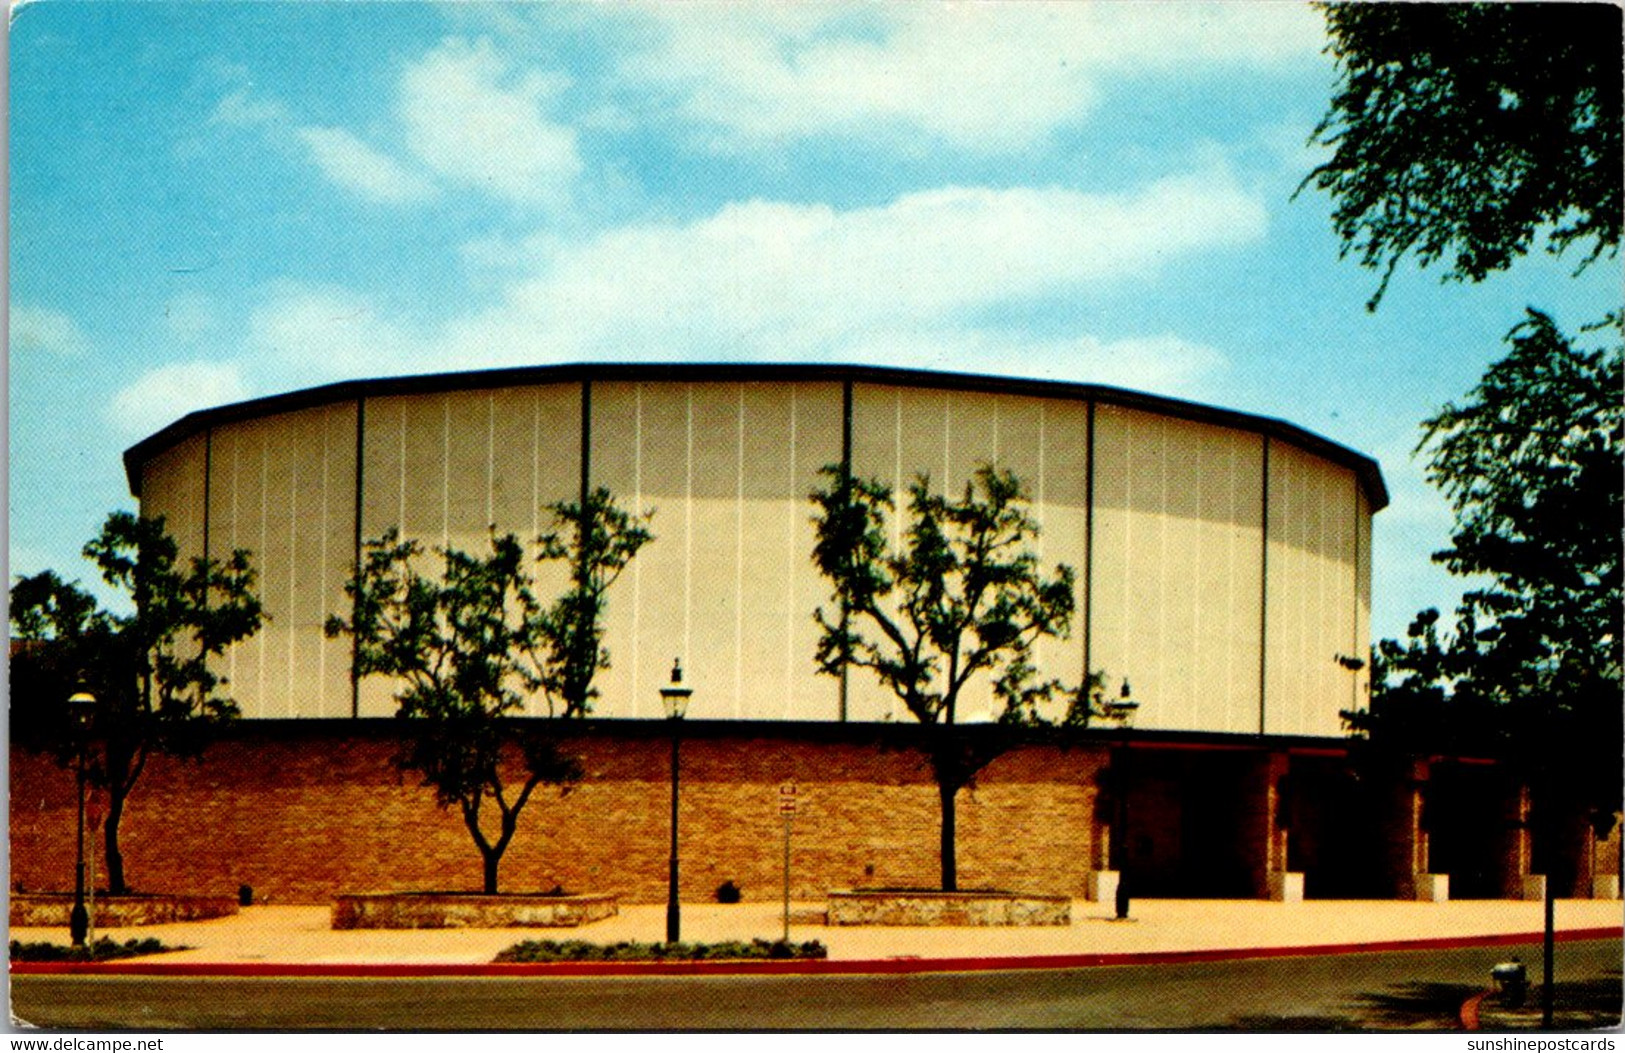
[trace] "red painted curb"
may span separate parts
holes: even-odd
[[[1030,956],[840,960],[520,963],[460,964],[355,963],[167,962],[160,960],[126,960],[96,963],[66,962],[15,962],[9,967],[12,975],[126,975],[192,977],[349,977],[366,978],[727,975],[855,975],[1064,969],[1155,964],[1173,964],[1536,943],[1542,939],[1542,932],[1304,946]],[[1560,942],[1625,936],[1625,926],[1563,930],[1554,935]]]

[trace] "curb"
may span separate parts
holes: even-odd
[[[11,975],[87,975],[91,976],[353,978],[685,976],[722,975],[875,975],[954,972],[1053,970],[1136,965],[1180,964],[1259,959],[1514,945],[1540,942],[1542,932],[1299,946],[1030,956],[828,960],[631,962],[490,963],[478,964],[366,963],[171,962],[130,959],[106,962],[13,962],[10,966]],[[1625,926],[1561,930],[1554,937],[1558,942],[1625,937]]]

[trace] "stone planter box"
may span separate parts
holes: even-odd
[[[333,903],[331,929],[420,929],[443,928],[576,927],[618,914],[617,897],[606,894],[564,896],[533,894],[508,894],[490,895],[467,893],[400,892],[337,895]]]
[[[923,926],[1062,926],[1071,924],[1071,901],[1069,897],[999,891],[859,890],[831,891],[828,904],[828,925]]]
[[[87,905],[93,912],[93,925],[97,928],[117,928],[163,924],[216,918],[237,914],[239,906],[236,896],[141,894],[110,896],[97,894]],[[13,893],[10,898],[9,922],[12,927],[60,927],[69,925],[74,898],[71,893]]]

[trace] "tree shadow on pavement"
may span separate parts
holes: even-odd
[[[1589,1030],[1618,1028],[1625,1013],[1625,978],[1617,968],[1604,977],[1557,983],[1555,988],[1553,1030]],[[1487,997],[1480,1006],[1480,1028],[1486,1031],[1541,1030],[1541,988],[1535,984],[1520,1007],[1505,1006],[1495,997]]]
[[[1424,982],[1409,982],[1384,991],[1359,994],[1344,1015],[1308,1015],[1296,1016],[1252,1015],[1236,1018],[1226,1027],[1230,1030],[1296,1032],[1390,1030],[1455,1030],[1461,1027],[1459,1014],[1462,1003],[1481,989],[1470,985]]]
[[[1540,986],[1532,986],[1521,1006],[1510,1007],[1478,985],[1429,982],[1408,982],[1383,991],[1361,993],[1342,1015],[1250,1015],[1233,1018],[1222,1030],[1269,1032],[1331,1032],[1389,1030],[1461,1031],[1461,1008],[1473,995],[1486,994],[1479,1007],[1480,1031],[1541,1030]],[[1605,977],[1557,983],[1553,1030],[1587,1030],[1620,1027],[1625,1000],[1621,974],[1617,969]]]

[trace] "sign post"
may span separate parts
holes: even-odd
[[[790,857],[792,825],[797,806],[797,787],[793,781],[781,784],[779,791],[779,811],[784,823],[783,941],[788,945],[790,928]]]

